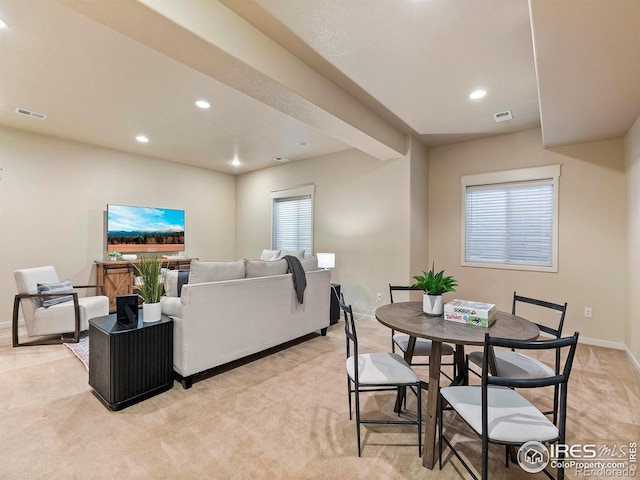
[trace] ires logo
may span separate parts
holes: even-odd
[[[572,445],[562,444],[552,444],[548,446],[549,453],[552,458],[558,458],[561,456],[573,458],[593,459],[598,457],[598,450],[596,444],[576,444]]]
[[[517,458],[521,468],[529,473],[537,473],[543,471],[548,465],[552,468],[570,468],[575,469],[575,474],[580,477],[595,477],[600,478],[627,477],[636,475],[637,443],[633,442],[625,444],[604,445],[588,444],[552,444],[548,446],[536,441],[530,441],[520,447]]]

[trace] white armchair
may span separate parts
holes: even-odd
[[[104,294],[104,287],[96,285],[69,286],[68,290],[63,288],[62,291],[48,292],[39,292],[38,286],[59,283],[59,278],[53,266],[45,266],[18,270],[14,272],[14,276],[18,293],[15,297],[14,303],[12,329],[13,337],[13,346],[54,344],[63,342],[61,334],[73,333],[73,340],[64,340],[68,342],[78,342],[80,331],[88,330],[88,319],[97,317],[109,315],[109,299],[104,295],[81,297],[72,289],[85,288],[101,289]],[[21,305],[28,337],[41,337],[54,335],[57,337],[23,343],[19,343],[18,332],[18,320]],[[43,301],[48,299],[53,304],[49,306],[42,306]]]

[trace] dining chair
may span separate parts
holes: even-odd
[[[80,331],[88,330],[88,319],[97,317],[109,315],[109,298],[103,295],[79,297],[75,289],[88,288],[104,289],[103,285],[91,285],[73,286],[69,280],[60,281],[54,266],[44,266],[17,270],[13,273],[18,294],[14,298],[12,326],[13,346],[40,345],[67,343],[78,343]],[[21,305],[28,337],[44,337],[24,343],[19,342],[19,311]],[[62,334],[73,333],[73,338],[62,338]]]
[[[351,305],[346,305],[342,293],[339,300],[340,307],[344,314],[345,322],[346,346],[346,365],[349,401],[349,419],[352,420],[352,397],[355,393],[355,407],[358,450],[359,458],[362,452],[361,439],[361,424],[404,425],[416,425],[418,435],[418,453],[420,457],[422,447],[421,424],[422,424],[420,379],[402,357],[397,354],[388,352],[380,353],[359,353],[359,346],[357,333]],[[376,419],[362,419],[360,407],[360,393],[387,391],[397,391],[401,387],[410,387],[416,393],[416,418],[404,420]]]
[[[428,362],[413,361],[415,357],[431,357],[432,344],[431,340],[422,338],[416,338],[412,361],[410,363],[411,366],[429,366]],[[395,352],[396,347],[400,349],[405,354],[408,348],[409,339],[409,335],[404,333],[397,333],[391,328],[391,338],[392,352]],[[389,284],[390,303],[394,304],[393,291],[423,291],[419,288],[410,286],[402,286]],[[454,347],[443,342],[441,356],[454,356]],[[455,379],[456,373],[456,364],[453,360],[450,362],[441,363],[441,366],[453,366],[453,376]],[[453,379],[445,373],[440,372],[451,380]]]
[[[488,447],[490,443],[505,445],[506,455],[506,467],[509,463],[509,447],[521,446],[530,442],[538,442],[544,445],[552,443],[564,444],[566,436],[567,387],[579,334],[575,332],[573,336],[559,339],[529,341],[513,340],[485,335],[484,344],[485,351],[498,347],[532,350],[568,350],[562,373],[555,374],[552,370],[550,375],[537,378],[527,378],[489,375],[489,355],[483,356],[482,375],[481,385],[444,387],[440,391],[438,410],[439,436],[439,466],[442,470],[442,458],[443,444],[447,445],[473,478],[478,478],[444,434],[443,421],[443,412],[448,403],[448,410],[453,410],[482,440],[482,456],[481,479],[488,479]],[[515,390],[523,388],[531,389],[549,386],[557,387],[559,391],[559,416],[552,421],[542,412]],[[564,478],[563,453],[559,451],[559,465],[556,479],[560,480]],[[546,468],[546,464],[542,461],[538,468],[550,478],[554,478]]]
[[[556,351],[554,369],[537,359],[511,350],[495,351],[496,370],[499,376],[518,378],[536,378],[560,374],[560,350]],[[517,295],[514,291],[512,306],[512,314],[516,314],[518,303],[529,304],[559,312],[560,316],[557,328],[553,328],[539,323],[535,323],[541,331],[555,338],[561,337],[567,307],[567,303],[559,304]],[[467,370],[479,376],[481,375],[469,368],[469,362],[473,363],[478,366],[483,366],[483,351],[475,351],[469,353],[466,358]],[[558,402],[558,391],[557,386],[554,391],[553,409],[544,413],[553,415],[556,421]]]

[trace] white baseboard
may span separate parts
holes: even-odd
[[[625,346],[624,350],[630,362],[638,374],[640,375],[640,363],[630,351],[626,346]]]
[[[8,321],[4,322],[0,322],[0,328],[10,328],[12,323],[11,321]],[[23,322],[23,320],[18,321],[21,322]]]
[[[590,345],[603,347],[610,348],[618,350],[626,350],[626,346],[622,343],[603,340],[598,339],[594,338],[579,336],[579,343]]]
[[[367,314],[359,312],[353,312],[354,316],[354,318],[359,319],[363,319],[372,321],[376,321],[375,315],[371,314]]]
[[[625,351],[630,360],[638,371],[640,374],[640,363],[631,353],[623,343],[604,340],[588,337],[579,336],[579,342],[588,345],[598,346],[608,348]],[[376,320],[375,315],[357,312],[354,312],[354,318],[374,321]]]

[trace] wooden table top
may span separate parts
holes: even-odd
[[[422,302],[399,302],[382,306],[376,310],[375,315],[378,321],[389,328],[417,337],[450,343],[465,345],[484,345],[484,334],[488,331],[491,336],[520,340],[532,340],[539,337],[539,329],[535,323],[507,312],[496,311],[496,321],[489,329],[446,320],[441,316],[437,317],[427,316],[423,311]]]

